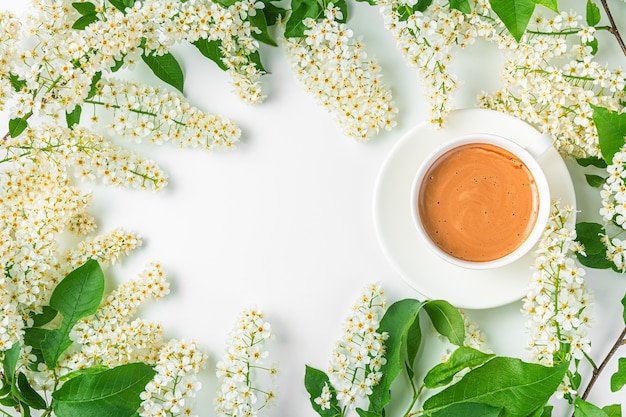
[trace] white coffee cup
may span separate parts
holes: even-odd
[[[413,181],[410,206],[416,228],[427,246],[440,257],[457,266],[475,269],[488,269],[502,267],[519,259],[535,247],[543,233],[550,214],[551,200],[549,186],[543,170],[537,160],[552,146],[552,139],[546,135],[539,135],[531,140],[529,146],[524,147],[509,139],[491,134],[476,133],[447,141],[428,155],[421,164]],[[498,248],[499,242],[507,240],[512,231],[504,232],[500,235],[491,237],[498,228],[491,230],[486,225],[483,234],[468,235],[464,229],[476,228],[480,224],[504,225],[503,230],[518,224],[525,224],[519,215],[514,221],[509,221],[501,216],[488,218],[486,213],[496,211],[497,207],[490,207],[487,200],[498,199],[512,205],[518,204],[512,192],[507,191],[502,185],[506,183],[505,179],[496,179],[500,174],[517,168],[508,168],[508,162],[501,158],[512,156],[509,161],[514,161],[523,171],[520,161],[526,168],[526,173],[532,181],[522,189],[532,193],[532,202],[525,203],[524,208],[532,203],[533,209],[523,233],[524,237],[511,239],[512,246],[495,255],[485,254],[485,259],[467,257],[451,247],[456,245],[463,249],[461,242],[474,238],[476,243],[467,244],[467,247],[473,246],[489,252],[491,247]],[[453,155],[461,162],[467,153],[458,152],[465,149],[470,149],[478,155],[490,154],[489,158],[494,158],[491,166],[505,167],[486,179],[472,177],[472,181],[465,181],[471,175],[464,175],[464,170],[458,170],[462,191],[438,189],[425,184],[425,177],[429,174],[429,183],[437,180],[433,177],[443,177],[443,172],[432,171]],[[464,200],[464,195],[471,195],[474,185],[494,191],[474,202],[470,199]],[[423,193],[432,191],[438,194],[448,206],[441,210]],[[445,224],[446,227],[432,226],[433,219],[423,220],[420,206],[424,212],[435,213],[438,224]],[[458,239],[446,238],[452,243],[448,245],[434,241],[445,234],[447,236],[462,236]],[[480,220],[474,224],[463,224],[463,219],[473,216],[481,214]],[[450,159],[447,163],[450,167],[458,161]],[[468,169],[471,164],[457,165]],[[449,215],[445,211],[458,210]],[[483,164],[488,172],[489,164]],[[478,210],[484,210],[485,217]],[[457,192],[458,196],[448,197],[452,195]],[[515,229],[516,236],[521,234]]]

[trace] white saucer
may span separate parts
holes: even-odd
[[[472,270],[452,265],[439,257],[427,247],[416,230],[410,210],[411,185],[421,161],[438,145],[455,137],[472,133],[488,133],[505,136],[525,146],[540,133],[527,123],[506,114],[486,109],[467,109],[453,112],[448,115],[443,128],[437,130],[426,123],[416,126],[402,137],[388,155],[379,173],[374,194],[374,220],[376,232],[384,253],[406,282],[416,290],[423,299],[445,299],[457,307],[471,309],[484,309],[504,305],[521,299],[526,293],[535,257],[532,252],[510,265],[492,270]],[[559,199],[562,205],[576,206],[575,191],[569,172],[563,160],[555,149],[551,147],[539,160],[548,180],[552,199]]]

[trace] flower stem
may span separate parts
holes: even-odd
[[[601,3],[609,20],[610,24],[610,28],[607,30],[615,36],[620,47],[625,56],[626,54],[626,45],[620,34],[611,12],[609,8],[606,0],[601,0]]]
[[[596,369],[595,368],[590,381],[588,385],[581,398],[586,399],[590,392],[597,379],[605,367],[610,361],[613,356],[622,345],[626,344],[626,327],[625,327],[608,353],[601,364]]]

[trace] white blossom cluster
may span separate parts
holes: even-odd
[[[511,37],[501,33],[496,40],[506,59],[501,71],[504,87],[496,93],[482,96],[479,100],[483,106],[509,113],[536,126],[541,131],[555,137],[555,146],[563,153],[578,157],[600,156],[597,131],[593,119],[593,105],[605,107],[613,111],[621,108],[620,101],[625,99],[626,74],[621,68],[611,69],[606,65],[600,65],[594,57],[592,47],[587,44],[595,39],[595,29],[585,25],[583,17],[572,12],[564,12],[549,18],[537,13],[532,20],[521,42],[516,44]]]
[[[193,409],[190,402],[201,388],[201,384],[197,377],[198,372],[202,369],[206,361],[206,354],[199,350],[195,342],[172,339],[158,351],[158,358],[155,364],[156,375],[147,385],[141,396],[142,402],[139,412],[139,417],[158,417],[167,416],[171,417],[184,416],[195,416]]]
[[[267,366],[265,362],[269,354],[265,349],[265,342],[273,337],[270,323],[265,321],[263,312],[255,308],[250,308],[242,311],[228,337],[224,354],[216,366],[216,374],[218,378],[218,387],[215,410],[218,417],[252,417],[260,415],[261,410],[272,404],[276,397],[275,389],[266,387],[277,373],[277,368],[273,366]]]
[[[0,11],[0,39],[3,39],[0,43],[0,111],[3,111],[6,101],[12,94],[14,89],[10,81],[10,68],[9,63],[15,60],[19,52],[17,41],[19,37],[20,25],[18,20],[12,13]]]
[[[109,79],[98,82],[95,96],[85,101],[86,103],[101,106],[112,111],[114,116],[110,128],[117,135],[134,139],[139,142],[144,139],[160,144],[169,141],[185,147],[201,147],[208,150],[223,147],[232,147],[239,139],[241,132],[237,124],[225,117],[206,113],[191,105],[179,93],[155,87],[114,79]]]
[[[395,37],[397,47],[402,53],[408,65],[417,71],[424,84],[431,112],[430,120],[431,124],[438,127],[442,125],[444,116],[451,110],[450,96],[459,84],[452,73],[450,68],[453,58],[452,54],[455,49],[464,48],[473,43],[478,36],[490,37],[494,33],[495,29],[491,21],[480,18],[490,10],[488,0],[475,1],[473,13],[467,15],[455,9],[451,9],[447,1],[436,0],[423,12],[416,11],[408,14],[406,9],[417,2],[397,0],[379,0],[380,12],[383,17],[385,26]]]
[[[607,166],[607,171],[608,175],[603,185],[601,196],[602,207],[600,210],[600,214],[610,227],[613,225],[617,226],[619,231],[626,229],[626,188],[624,162],[626,159],[626,148],[624,145],[619,151],[614,154],[611,164]],[[626,271],[626,239],[619,239],[619,232],[613,237],[609,236],[609,230],[607,227],[607,234],[602,238],[607,248],[607,257],[616,267],[622,271]]]
[[[527,293],[523,301],[522,313],[527,316],[526,326],[529,337],[528,348],[533,361],[550,366],[575,359],[584,359],[591,351],[591,342],[587,335],[590,324],[590,312],[592,297],[585,284],[585,270],[577,264],[576,253],[583,250],[576,240],[576,232],[569,219],[573,209],[569,207],[560,207],[560,203],[554,202],[549,222],[539,245],[533,274]],[[565,381],[560,394],[573,393],[570,385]]]
[[[397,111],[393,102],[390,89],[381,81],[381,69],[376,61],[368,58],[362,43],[354,39],[354,34],[345,24],[338,21],[342,18],[342,12],[330,2],[319,21],[309,18],[302,22],[307,28],[304,38],[287,38],[284,43],[293,71],[309,93],[313,95],[319,103],[333,115],[347,136],[360,140],[366,140],[383,130],[390,130],[395,124],[394,119]]]
[[[23,159],[34,161],[44,160],[57,166],[61,170],[68,173],[73,172],[76,177],[86,181],[91,181],[99,179],[105,184],[134,188],[146,189],[156,191],[167,185],[167,176],[153,161],[145,159],[135,152],[124,149],[114,145],[103,137],[81,126],[76,126],[72,129],[51,125],[44,124],[34,128],[28,128],[20,135],[14,138],[6,137],[0,151],[0,162],[7,162]]]
[[[380,369],[386,363],[385,352],[385,341],[389,335],[385,333],[379,333],[378,328],[381,320],[386,310],[386,301],[384,292],[378,284],[371,284],[363,289],[359,299],[354,305],[351,313],[347,318],[342,336],[335,345],[327,373],[332,387],[325,386],[320,397],[313,400],[324,409],[330,408],[330,401],[333,391],[340,406],[352,409],[357,406],[357,402],[372,393],[372,388],[378,384],[382,376]]]

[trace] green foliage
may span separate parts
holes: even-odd
[[[594,405],[578,397],[574,403],[574,417],[608,417],[608,415],[605,411]]]
[[[503,409],[501,408],[479,403],[471,403],[454,404],[438,411],[425,413],[426,416],[431,417],[500,417]]]
[[[126,8],[130,8],[134,6],[135,0],[108,0],[109,3],[119,10],[124,13]]]
[[[72,112],[66,112],[66,120],[67,126],[71,129],[74,125],[79,124],[82,111],[82,107],[78,105],[77,105]]]
[[[72,6],[81,16],[72,26],[73,29],[82,30],[86,28],[90,24],[99,20],[96,10],[96,6],[92,3],[88,2],[73,2]]]
[[[536,3],[535,4],[543,6],[555,12],[555,13],[559,13],[558,0],[532,0]]]
[[[308,18],[317,19],[322,14],[323,10],[320,4],[315,0],[291,0],[291,14],[285,24],[284,35],[287,38],[294,38],[305,37],[304,33],[307,28],[304,26],[303,21]]]
[[[57,415],[67,417],[130,417],[135,415],[141,403],[140,395],[146,385],[154,376],[156,372],[151,366],[141,363],[131,363],[95,373],[85,373],[69,380],[58,390],[53,393],[53,410]]]
[[[609,405],[602,408],[603,411],[610,417],[622,417],[621,405],[619,404],[612,404],[614,405]]]
[[[600,10],[598,6],[591,0],[587,0],[586,9],[586,21],[589,26],[596,26],[600,22],[601,18]]]
[[[455,9],[461,11],[462,13],[469,14],[471,13],[471,9],[470,5],[469,0],[451,0],[450,3],[450,7],[451,9]]]
[[[450,384],[456,374],[465,369],[472,368],[482,365],[496,355],[491,354],[487,354],[469,347],[461,346],[452,353],[449,360],[439,364],[432,368],[426,375],[424,379],[424,385],[428,388],[436,388]]]
[[[606,168],[607,164],[605,160],[601,158],[595,157],[589,157],[587,158],[582,158],[576,159],[576,161],[580,166],[584,167],[593,166],[599,168]]]
[[[489,0],[493,10],[494,11],[517,42],[519,42],[526,29],[534,11],[536,3],[532,0]]]
[[[423,406],[425,410],[432,413],[456,404],[479,403],[503,409],[502,417],[526,417],[543,407],[551,396],[557,389],[567,370],[569,363],[565,362],[554,367],[548,367],[536,364],[527,363],[515,358],[495,357],[479,367],[474,369],[465,375],[460,381],[427,399]]]
[[[423,307],[430,318],[433,325],[438,332],[449,340],[453,345],[462,346],[465,338],[465,328],[463,320],[457,309],[447,302],[440,300],[433,300],[425,303]]]
[[[42,353],[48,368],[54,369],[60,356],[72,343],[69,334],[76,323],[81,319],[95,313],[100,305],[104,292],[104,275],[96,260],[88,260],[87,262],[67,275],[57,286],[51,295],[50,304],[63,318],[59,328],[47,331],[41,345]]]
[[[201,38],[196,41],[192,43],[201,53],[204,56],[210,59],[216,63],[220,69],[225,70],[229,69],[223,61],[222,62],[223,55],[221,51],[221,41],[218,40],[214,41],[210,41],[205,38]]]
[[[622,389],[626,383],[626,358],[618,358],[618,369],[611,377],[610,383],[610,387],[612,392],[616,392]]]
[[[607,163],[611,163],[613,156],[625,144],[626,130],[626,113],[621,113],[614,112],[602,107],[593,106],[593,117],[598,133],[600,150],[604,159]]]
[[[142,59],[157,77],[166,83],[172,86],[182,93],[184,88],[184,75],[181,67],[174,55],[168,52],[162,55],[158,55],[154,53],[146,54],[147,53],[142,54]]]
[[[26,117],[21,117],[23,118],[14,118],[9,121],[9,133],[12,138],[19,136],[28,126],[28,123]]]
[[[595,188],[601,188],[604,183],[605,183],[606,179],[605,177],[600,176],[592,174],[585,174],[585,176],[587,183],[591,186]]]
[[[606,234],[606,232],[603,226],[597,223],[585,222],[581,222],[576,225],[577,240],[584,246],[585,251],[585,255],[578,253],[577,256],[579,261],[585,266],[598,269],[606,269],[611,268],[613,264],[606,257],[606,247],[602,240],[602,236]]]
[[[320,396],[325,386],[331,387],[331,384],[327,375],[327,374],[320,370],[307,366],[306,365],[305,378],[305,387],[310,396],[310,401],[313,408],[321,417],[331,417],[341,415],[341,410],[334,394],[331,398],[330,408],[324,409],[318,404],[314,400]]]

